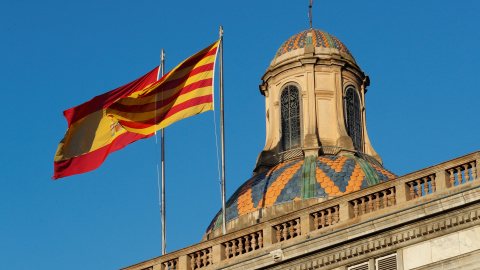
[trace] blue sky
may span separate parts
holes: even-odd
[[[160,49],[165,49],[167,71],[217,39],[219,24],[224,26],[227,197],[249,177],[265,141],[264,97],[258,92],[258,84],[278,48],[289,37],[308,28],[308,1],[189,1],[88,1],[6,1],[0,11],[0,79],[3,98],[0,167],[0,269],[116,269],[158,256],[161,251],[161,227],[156,173],[155,140],[149,139],[136,142],[110,155],[100,168],[92,172],[52,181],[54,153],[67,128],[62,111],[140,77],[159,64]],[[366,96],[368,132],[374,148],[383,158],[385,167],[400,175],[442,162],[480,149],[478,104],[480,97],[478,87],[480,55],[477,50],[480,39],[478,30],[480,9],[479,1],[314,1],[313,26],[339,38],[350,50],[361,67],[372,80]],[[167,252],[200,242],[208,224],[221,207],[212,111],[173,124],[166,129],[167,183]]]

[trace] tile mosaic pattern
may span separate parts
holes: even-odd
[[[254,176],[241,186],[230,198],[226,204],[226,220],[227,222],[240,216],[256,210],[262,208],[302,199],[302,184],[313,184],[314,192],[314,197],[324,197],[342,195],[368,187],[369,183],[375,183],[387,181],[397,177],[394,173],[356,157],[342,156],[321,156],[316,159],[316,166],[309,166],[315,176],[314,184],[309,181],[303,181],[305,176],[310,174],[305,172],[304,158],[289,161],[278,165],[266,172]],[[221,225],[221,210],[211,222],[207,230],[206,235]],[[360,165],[360,162],[369,166],[369,170],[373,171],[376,175],[370,173],[370,178],[376,179],[367,179],[367,174]]]
[[[278,50],[275,57],[278,57],[288,52],[305,47],[307,43],[307,35],[310,31],[312,34],[312,44],[314,47],[335,48],[342,52],[346,53],[353,58],[353,56],[344,44],[338,39],[332,35],[320,30],[314,29],[310,29],[301,32],[293,36],[284,42]]]

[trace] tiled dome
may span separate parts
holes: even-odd
[[[279,164],[266,172],[255,175],[240,187],[230,198],[226,204],[226,217],[227,222],[240,216],[265,207],[303,199],[343,195],[385,181],[395,178],[395,174],[381,167],[354,156],[321,156],[317,158],[309,157],[292,160]],[[206,235],[222,225],[221,210],[212,221],[207,229]]]
[[[313,47],[335,48],[342,52],[347,54],[353,58],[353,56],[344,44],[338,39],[332,35],[320,30],[314,29],[310,29],[301,32],[291,37],[284,42],[278,50],[275,57],[278,57],[288,52],[305,47],[307,43],[307,35],[310,31],[312,34],[312,40],[311,40]]]

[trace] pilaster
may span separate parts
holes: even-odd
[[[275,232],[271,226],[266,226],[263,230],[263,238],[264,246],[268,246],[273,244],[274,242],[275,236]]]
[[[179,257],[178,265],[178,269],[181,270],[185,270],[190,269],[190,260],[188,255],[184,255]]]
[[[347,201],[343,202],[339,205],[339,215],[340,221],[345,221],[350,219],[354,216],[353,211],[353,205],[351,204]]]
[[[449,174],[444,170],[442,170],[437,172],[436,173],[436,179],[435,177],[436,189],[439,191],[444,190],[451,187],[450,178]]]
[[[398,183],[395,187],[396,193],[395,195],[396,199],[396,204],[399,204],[407,201],[411,199],[411,197],[409,191],[409,190],[404,182],[398,182]]]
[[[305,63],[305,68],[306,88],[307,108],[304,108],[303,116],[305,117],[305,128],[304,147],[318,147],[318,140],[316,137],[316,117],[315,94],[315,72],[313,63]]]
[[[217,244],[212,247],[212,256],[213,262],[214,264],[219,262],[225,259],[225,252],[222,244]]]
[[[302,235],[307,233],[313,230],[313,224],[312,219],[311,219],[309,214],[305,214],[300,217],[301,229],[301,231]]]

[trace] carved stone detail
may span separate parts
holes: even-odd
[[[321,255],[319,258],[290,267],[291,270],[298,269],[312,269],[312,267],[322,267],[374,251],[384,249],[400,243],[404,243],[420,237],[425,237],[426,235],[442,233],[441,231],[463,224],[477,220],[480,218],[480,209],[472,209],[441,220],[436,221],[413,228],[406,229],[402,231],[391,233],[391,234],[378,239],[374,239],[367,243],[363,242],[348,248],[334,253]]]

